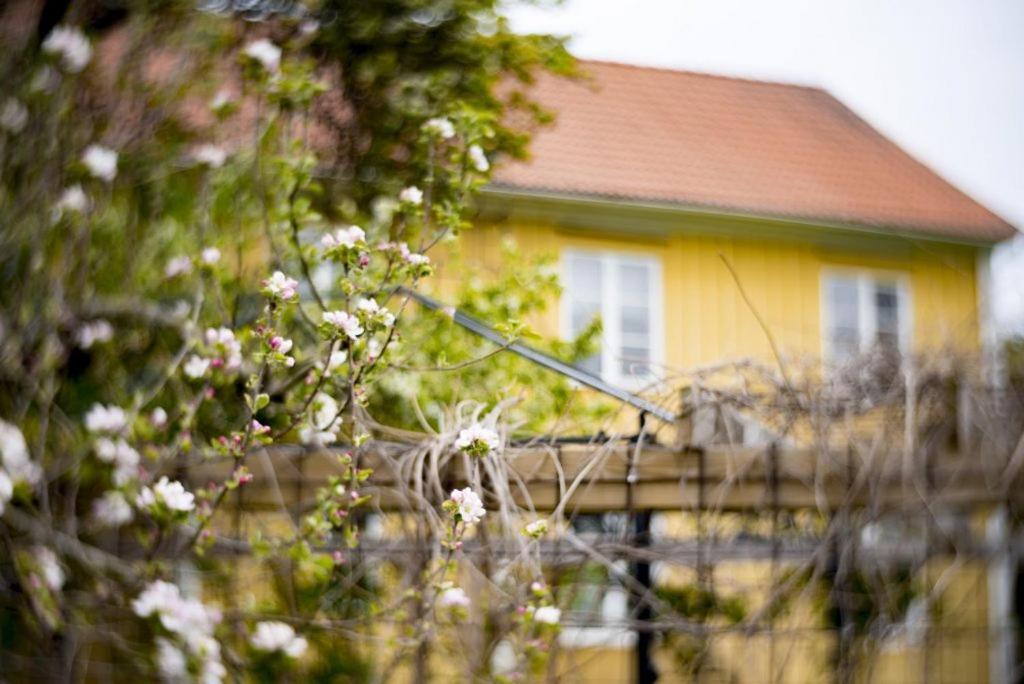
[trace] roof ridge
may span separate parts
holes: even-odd
[[[828,93],[829,92],[823,85],[804,84],[788,81],[773,80],[751,77],[680,68],[637,64],[603,59],[577,58],[577,62],[582,65],[591,64],[618,67],[643,71],[672,73],[720,80],[736,81],[754,84],[813,91]]]

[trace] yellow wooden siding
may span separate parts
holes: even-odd
[[[977,248],[965,245],[914,243],[894,237],[889,245],[875,237],[871,249],[830,246],[796,240],[745,239],[732,236],[685,233],[662,236],[648,236],[562,229],[552,225],[512,221],[484,226],[464,233],[459,250],[465,262],[492,270],[500,264],[499,241],[512,237],[527,254],[545,253],[557,255],[568,249],[599,250],[657,257],[662,265],[665,363],[674,368],[687,368],[729,359],[751,358],[768,362],[773,361],[768,340],[722,259],[730,262],[752,303],[771,331],[782,353],[795,363],[822,356],[821,289],[822,273],[829,268],[859,268],[903,275],[908,279],[912,314],[912,350],[955,349],[965,353],[976,350],[979,339],[976,281]],[[535,326],[549,336],[559,334],[558,303]],[[440,258],[439,282],[452,288],[465,272],[445,267],[445,257]]]

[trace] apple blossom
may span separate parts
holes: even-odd
[[[470,524],[477,523],[486,513],[480,497],[470,488],[468,487],[461,490],[453,490],[450,495],[450,500],[456,504],[456,512],[464,523]]]
[[[23,130],[28,120],[29,115],[28,110],[22,102],[13,97],[9,97],[4,100],[2,107],[0,105],[0,129],[4,130],[11,134],[18,134]]]
[[[108,182],[113,181],[117,174],[118,152],[97,144],[93,144],[87,147],[82,157],[82,162],[93,177]]]
[[[23,482],[33,486],[39,483],[42,476],[42,467],[37,463],[32,461],[25,438],[20,429],[0,419],[0,463],[14,486]]]
[[[41,45],[43,52],[60,57],[63,69],[70,73],[77,73],[84,69],[92,57],[92,48],[88,39],[81,30],[76,27],[62,25],[53,28]]]
[[[456,607],[469,609],[471,601],[462,588],[451,586],[442,589],[438,597],[438,606],[444,608]]]
[[[423,200],[423,192],[417,186],[409,186],[400,191],[399,196],[399,200],[411,205],[420,205]]]
[[[93,519],[102,527],[118,527],[130,521],[133,516],[133,512],[128,502],[122,493],[117,491],[109,491],[93,502],[92,513]]]
[[[209,359],[204,358],[197,355],[192,355],[183,366],[183,371],[186,376],[192,379],[199,379],[206,375],[211,363]]]
[[[454,444],[456,448],[471,455],[484,457],[493,453],[500,447],[500,439],[497,433],[493,430],[476,423],[460,431],[459,435]]]
[[[14,483],[8,474],[2,469],[0,469],[0,515],[3,514],[6,504],[12,499],[13,495]]]
[[[277,621],[265,621],[257,624],[256,629],[251,638],[251,643],[255,649],[268,652],[280,652],[292,658],[299,658],[307,649],[308,643],[306,639],[296,635],[294,628],[286,623]]]
[[[325,235],[321,239],[321,243],[323,247],[329,250],[341,247],[351,249],[357,246],[361,243],[365,243],[365,231],[358,226],[353,225],[345,228],[339,228]]]
[[[143,487],[137,498],[136,503],[140,508],[152,509],[160,504],[173,512],[189,512],[195,508],[195,498],[193,494],[185,490],[184,486],[178,481],[170,481],[168,477],[164,476],[151,487]]]
[[[287,276],[282,271],[275,271],[270,278],[263,281],[263,292],[268,296],[285,301],[295,298],[298,292],[298,281]]]
[[[422,126],[423,131],[429,134],[438,136],[442,139],[449,139],[455,135],[455,127],[449,119],[441,117],[428,119]]]
[[[533,618],[535,622],[550,625],[556,625],[559,623],[561,616],[561,610],[553,606],[540,606],[534,613]]]
[[[201,251],[200,260],[205,264],[211,266],[219,262],[221,258],[221,251],[215,247],[206,247]]]
[[[549,528],[547,520],[543,519],[539,519],[528,524],[524,528],[524,533],[528,536],[536,539],[546,534]]]
[[[211,168],[220,168],[225,162],[227,158],[227,153],[223,148],[210,144],[202,144],[195,148],[192,153],[192,158],[199,164],[207,166]]]
[[[182,275],[186,275],[192,272],[192,260],[187,256],[179,256],[171,259],[167,262],[164,273],[166,277],[170,279]]]
[[[97,403],[92,406],[85,416],[85,427],[89,432],[98,433],[120,433],[127,427],[128,421],[127,416],[122,408],[113,405],[107,406]]]
[[[269,72],[273,73],[278,71],[282,53],[281,48],[266,38],[253,41],[246,45],[243,50],[243,54],[259,63]]]
[[[490,168],[489,162],[485,154],[479,145],[471,145],[468,150],[468,156],[473,166],[478,172],[483,173],[487,172]]]
[[[364,330],[357,317],[344,311],[328,311],[323,313],[322,318],[325,323],[342,332],[352,340],[357,340]]]
[[[81,186],[76,184],[65,189],[58,200],[54,205],[53,212],[54,220],[58,220],[68,212],[83,213],[88,210],[90,203],[88,198]]]
[[[109,341],[113,338],[113,328],[109,322],[101,319],[84,323],[77,331],[75,335],[79,348],[86,349],[91,348],[94,344]]]
[[[59,591],[63,586],[66,580],[66,576],[57,556],[49,547],[36,545],[32,551],[32,556],[43,581],[51,591]]]

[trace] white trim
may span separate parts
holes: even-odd
[[[828,299],[828,285],[831,280],[841,278],[855,280],[858,288],[858,344],[862,353],[870,350],[877,332],[877,320],[873,307],[873,290],[879,282],[893,282],[896,286],[899,326],[897,334],[899,351],[905,355],[911,351],[913,343],[913,301],[909,275],[905,272],[859,267],[827,266],[822,268],[819,283],[821,346],[822,357],[828,362],[832,363],[845,361],[835,358],[835,353],[831,346],[831,312]]]
[[[601,302],[600,311],[604,325],[601,343],[601,375],[606,381],[623,387],[636,389],[649,384],[658,377],[658,370],[664,365],[665,342],[664,337],[664,287],[661,260],[657,256],[641,253],[571,248],[565,248],[560,255],[560,265],[563,287],[559,310],[559,328],[562,339],[570,339],[573,334],[571,322],[570,289],[570,260],[574,258],[586,258],[598,260],[601,265]],[[618,286],[618,269],[619,265],[639,265],[649,270],[649,335],[651,376],[633,376],[622,373],[620,367],[621,358],[615,352],[621,349],[621,331],[619,325],[615,324],[621,305],[620,298],[621,290]]]

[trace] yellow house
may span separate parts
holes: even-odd
[[[497,236],[513,236],[526,251],[558,253],[566,296],[544,324],[545,332],[570,336],[599,313],[606,329],[602,351],[588,366],[616,383],[642,379],[663,367],[684,368],[744,357],[770,360],[770,346],[755,311],[785,356],[844,358],[881,340],[907,351],[940,347],[976,348],[987,333],[988,254],[994,244],[1015,234],[1012,227],[886,139],[828,93],[815,88],[598,62],[582,63],[590,78],[577,83],[543,76],[532,93],[557,116],[554,126],[536,132],[529,161],[502,166],[483,196],[481,218],[485,228],[466,234],[463,248],[470,259],[485,264],[498,258]]]
[[[564,288],[562,300],[538,326],[547,334],[571,337],[600,314],[604,325],[601,350],[583,366],[612,384],[634,389],[682,370],[742,359],[800,364],[841,364],[879,347],[909,355],[928,352],[976,353],[990,345],[988,259],[993,245],[1015,234],[1015,229],[899,148],[829,94],[816,88],[599,62],[583,62],[588,78],[574,83],[542,76],[532,94],[558,117],[554,125],[536,132],[530,159],[501,167],[481,197],[479,227],[462,237],[463,257],[484,266],[499,263],[498,242],[511,236],[525,252],[557,254]],[[820,681],[827,644],[808,642],[786,646],[802,666],[771,671],[766,641],[734,635],[719,654],[732,663],[705,681]],[[920,651],[898,658],[887,652],[880,655],[869,681],[918,681],[923,668],[939,681],[998,681],[985,642],[953,655],[940,653],[930,666]],[[569,662],[564,681],[615,682],[631,680],[630,635],[568,629]],[[986,614],[985,568],[967,568],[955,588],[972,606],[960,614],[964,624],[984,633],[993,616]],[[605,592],[599,609],[622,613],[626,598]],[[756,576],[758,568],[742,564],[726,569],[733,579]],[[441,279],[459,277],[441,265]]]

